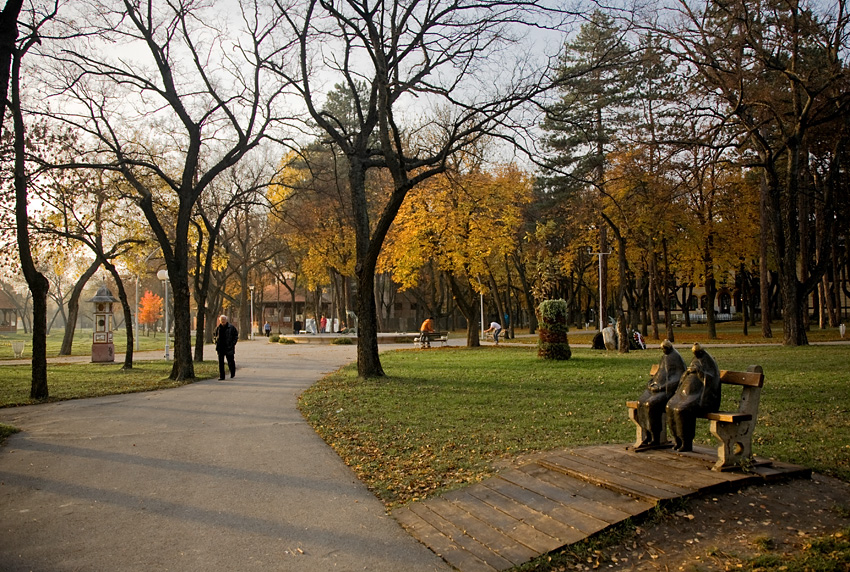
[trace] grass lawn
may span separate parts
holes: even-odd
[[[33,335],[20,330],[15,333],[5,332],[0,334],[0,360],[15,358],[11,345],[11,341],[25,341],[25,346],[23,358],[32,358],[31,344]],[[76,329],[72,349],[72,355],[91,355],[92,337],[92,329]],[[165,337],[161,332],[154,337],[153,333],[146,337],[142,331],[139,336],[139,343],[140,351],[164,349]],[[47,357],[58,356],[64,334],[64,328],[53,328],[47,338]],[[114,344],[116,353],[124,354],[126,347],[126,332],[123,328],[114,332]]]
[[[355,366],[347,367],[317,383],[300,397],[300,408],[311,424],[389,507],[434,493],[480,480],[492,474],[494,461],[532,452],[570,446],[633,442],[635,430],[627,415],[624,401],[637,398],[646,386],[650,366],[661,358],[658,350],[620,354],[576,348],[569,362],[543,362],[532,347],[486,347],[477,349],[455,348],[426,351],[404,350],[382,354],[382,366],[389,376],[365,381],[357,379]],[[816,471],[850,481],[850,392],[847,388],[848,346],[770,347],[708,348],[723,370],[745,370],[749,364],[762,364],[766,376],[753,448],[757,455],[808,466]],[[706,421],[698,422],[697,443],[712,444]],[[730,408],[731,391],[725,391],[724,409]],[[690,351],[682,350],[686,363],[690,361]]]
[[[699,342],[704,344],[721,343],[750,344],[782,344],[782,321],[777,321],[772,323],[773,338],[762,338],[760,324],[748,327],[748,335],[744,336],[742,322],[737,321],[732,322],[722,322],[716,324],[717,338],[709,340],[707,324],[695,324],[690,327],[673,327],[674,336],[676,344]],[[807,333],[810,342],[840,341],[841,337],[838,328],[819,329],[815,324]],[[571,329],[569,337],[571,344],[591,344],[595,329],[587,333]],[[536,336],[519,338],[515,341],[536,344]],[[658,347],[658,342],[648,337],[647,346]],[[659,333],[662,339],[666,336],[663,322],[659,328]],[[846,334],[846,339],[850,339],[850,334]]]
[[[48,364],[48,379],[49,401],[54,401],[155,390],[176,387],[187,383],[169,380],[173,362],[165,360],[135,362],[133,370],[121,370],[121,363],[98,364]],[[25,405],[36,403],[29,398],[31,383],[31,365],[8,365],[0,368],[3,375],[0,384],[0,407]],[[194,365],[195,373],[198,380],[218,377],[218,361],[205,361]]]

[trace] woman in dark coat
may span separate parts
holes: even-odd
[[[709,412],[718,411],[720,404],[720,372],[715,360],[696,342],[692,349],[694,357],[682,378],[675,393],[669,400],[666,407],[668,422],[674,441],[674,451],[691,451],[695,433],[696,417]]]

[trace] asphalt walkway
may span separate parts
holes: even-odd
[[[0,410],[0,422],[23,428],[0,451],[0,570],[7,571],[304,571],[422,572],[450,569],[441,559],[407,534],[334,452],[315,433],[296,409],[296,397],[323,375],[355,359],[355,346],[267,344],[264,339],[237,345],[237,377],[225,381],[209,380],[170,390],[80,400]]]

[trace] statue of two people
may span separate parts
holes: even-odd
[[[667,340],[662,345],[663,355],[659,364],[658,371],[639,400],[638,421],[648,434],[646,446],[659,445],[663,433],[662,414],[666,411],[668,423],[674,442],[674,451],[691,451],[695,434],[696,418],[708,412],[717,411],[720,405],[720,372],[715,359],[696,342],[692,349],[694,357],[686,370],[682,358]]]

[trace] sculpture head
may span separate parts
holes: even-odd
[[[700,358],[705,354],[705,350],[703,349],[699,343],[694,343],[692,349],[692,351],[695,356],[695,357]]]
[[[664,339],[660,345],[660,346],[664,354],[669,354],[674,348],[672,342],[668,339]]]

